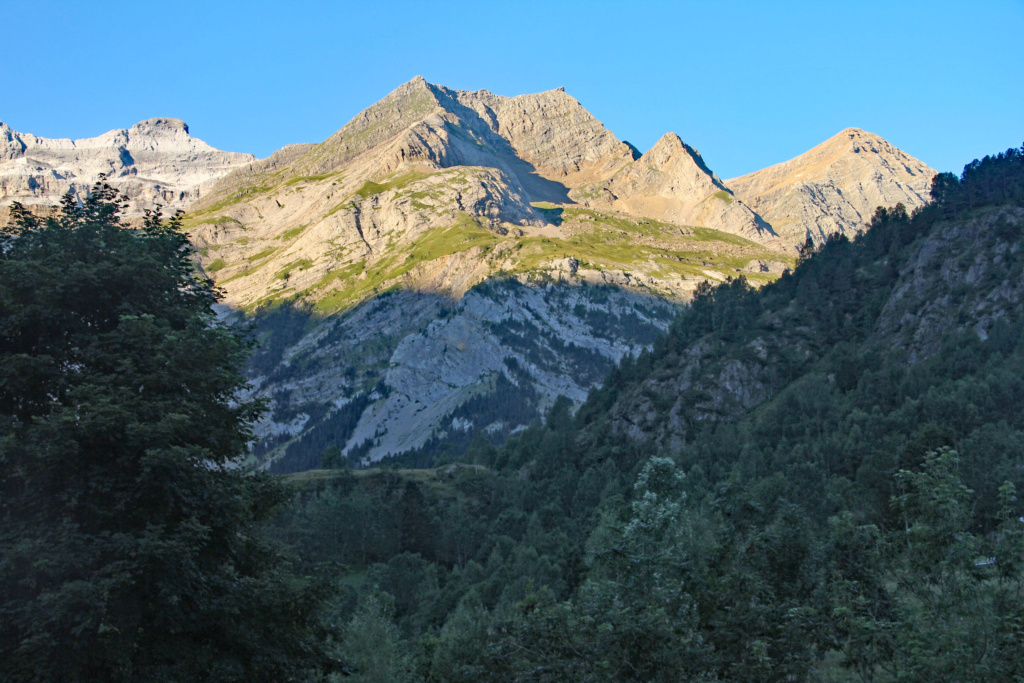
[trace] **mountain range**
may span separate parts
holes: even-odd
[[[482,434],[498,441],[543,414],[559,395],[579,403],[620,359],[648,347],[700,284],[742,276],[755,285],[772,281],[794,264],[802,244],[862,232],[877,207],[902,203],[909,211],[925,203],[935,171],[871,133],[851,127],[790,161],[723,182],[677,134],[667,133],[645,154],[618,138],[563,89],[513,97],[450,89],[416,77],[361,113],[323,143],[290,145],[265,159],[217,151],[189,135],[187,125],[174,119],[154,119],[89,140],[48,140],[0,128],[0,202],[53,203],[68,190],[80,194],[102,171],[129,196],[133,213],[159,204],[188,210],[184,224],[199,253],[199,263],[224,291],[224,316],[254,319],[263,343],[250,368],[255,393],[270,398],[272,411],[260,426],[253,459],[280,472],[317,466],[323,450],[335,445],[353,460],[371,461],[398,454],[427,461]]]

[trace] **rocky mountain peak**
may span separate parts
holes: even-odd
[[[568,188],[610,175],[636,157],[633,148],[617,138],[562,88],[534,94],[511,97],[496,95],[487,90],[465,91],[432,84],[417,76],[353,118],[350,122],[295,164],[295,175],[320,175],[355,163],[366,177],[381,177],[416,164],[432,168],[473,165],[494,167],[515,178],[533,200],[566,201]]]
[[[189,127],[183,120],[175,118],[152,118],[137,123],[129,129],[129,134],[158,136],[161,135],[189,134]]]
[[[771,227],[742,202],[736,201],[731,192],[707,166],[698,151],[684,142],[677,134],[670,132],[662,136],[652,148],[605,181],[578,188],[572,192],[572,198],[586,206],[607,207],[633,215],[647,216],[678,224],[704,226],[739,235],[764,244],[776,245],[777,239]]]
[[[362,154],[389,142],[415,124],[424,120],[439,109],[439,104],[428,84],[422,76],[418,76],[401,85],[378,102],[360,112],[344,126],[295,163],[294,175],[317,175],[334,171],[341,168]]]
[[[13,159],[21,156],[26,148],[27,145],[23,142],[17,132],[12,130],[9,126],[0,121],[0,162]]]
[[[699,178],[699,182],[705,183],[709,182],[720,189],[727,189],[718,176],[707,166],[698,150],[687,144],[675,132],[669,132],[662,136],[649,151],[639,158],[651,168],[668,172],[679,172],[681,168],[691,169],[696,166],[695,178]]]
[[[81,199],[102,173],[107,175],[108,182],[129,198],[128,216],[136,216],[159,205],[167,212],[183,209],[197,199],[203,191],[234,168],[256,160],[252,155],[223,152],[190,135],[186,122],[173,118],[153,118],[138,123],[127,129],[116,129],[95,137],[76,140],[43,138],[18,132],[0,123],[0,207],[6,208],[13,200],[29,206],[55,206],[69,191]]]
[[[905,161],[910,161],[916,166],[926,168],[922,163],[907,155],[879,135],[854,127],[850,127],[843,130],[801,155],[781,165],[791,165],[799,159],[805,164],[809,161],[820,163],[835,163],[848,154],[875,154],[896,160]]]
[[[671,159],[681,152],[683,152],[686,147],[680,137],[675,132],[666,132],[641,158],[646,157],[646,163],[655,166],[663,166]]]
[[[877,207],[902,203],[910,210],[925,203],[929,196],[931,181],[936,172],[922,162],[907,154],[876,134],[857,128],[847,128],[793,159],[726,182],[736,194],[768,221],[785,240],[794,245],[802,244],[808,236],[818,244],[832,233],[853,234],[863,230]]]
[[[132,152],[148,152],[179,153],[187,157],[191,154],[217,154],[222,153],[200,139],[191,136],[188,125],[181,119],[171,118],[152,118],[135,124],[121,134],[121,131],[115,131],[119,138],[124,137],[123,144],[126,149]],[[96,140],[102,140],[103,136]]]

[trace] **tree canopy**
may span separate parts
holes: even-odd
[[[262,535],[260,525],[288,495],[278,481],[240,469],[261,405],[237,400],[246,383],[242,370],[249,346],[243,335],[219,322],[212,308],[219,292],[192,264],[193,250],[174,219],[162,223],[159,213],[148,215],[140,228],[132,229],[120,219],[122,203],[115,191],[101,181],[82,206],[67,197],[56,216],[42,220],[15,203],[11,223],[0,235],[0,668],[3,681],[262,681],[305,680],[334,666],[327,652],[331,633],[321,619],[324,583],[295,575],[279,549]]]

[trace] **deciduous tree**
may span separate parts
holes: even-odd
[[[158,214],[148,216],[140,229],[131,229],[120,220],[121,201],[111,187],[98,183],[82,206],[67,197],[58,216],[42,221],[15,204],[12,224],[0,234],[0,679],[7,681],[300,681],[332,667],[326,650],[329,631],[319,618],[324,586],[295,576],[278,550],[263,538],[258,524],[288,495],[274,479],[245,473],[240,467],[259,405],[237,400],[245,381],[241,368],[249,348],[241,335],[218,322],[211,307],[219,297],[211,282],[198,274],[192,262],[193,251],[175,219],[163,224]]]

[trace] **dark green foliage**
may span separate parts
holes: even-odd
[[[352,552],[340,559],[353,564],[380,563],[369,570],[367,582],[396,596],[396,623],[417,648],[415,669],[422,680],[551,681],[699,680],[774,681],[911,681],[1024,680],[1020,640],[1024,618],[1024,508],[1015,493],[1024,487],[1024,313],[1016,301],[1006,300],[983,340],[971,317],[994,289],[1020,282],[1024,235],[997,208],[1024,204],[1024,155],[1015,150],[969,165],[961,178],[939,176],[934,203],[909,215],[902,206],[876,211],[870,230],[853,241],[837,236],[809,251],[796,269],[758,291],[740,278],[717,287],[704,286],[652,351],[623,361],[573,416],[563,402],[507,444],[476,450],[493,475],[421,489],[422,499],[404,501],[404,483],[392,482],[388,496],[367,481],[320,492],[304,505],[328,515],[374,500],[362,513],[373,518],[388,550],[361,560]],[[912,282],[922,244],[958,220],[993,228],[964,240],[971,251],[946,255],[947,262],[990,263],[979,281],[954,281],[939,265]],[[962,317],[939,330],[928,348],[914,354],[885,323],[909,283],[925,287],[903,317],[917,322],[931,300],[949,301]],[[728,367],[749,369],[762,393],[746,407],[716,401],[715,386],[687,385],[683,373],[716,373]],[[312,525],[298,525],[282,519],[281,532],[317,535]],[[411,539],[434,528],[435,543],[412,550]],[[422,511],[423,525],[409,525],[413,509]],[[646,429],[644,442],[629,435]]]
[[[411,657],[405,650],[400,634],[393,624],[393,605],[386,594],[368,593],[361,601],[358,609],[349,622],[345,637],[341,644],[344,656],[354,664],[354,675],[344,679],[353,683],[404,683],[412,680]]]
[[[320,464],[322,468],[329,469],[342,469],[349,466],[348,460],[343,454],[340,447],[333,443],[325,449],[320,455]]]
[[[1007,204],[1024,205],[1024,145],[1020,149],[1010,148],[1005,152],[974,161],[967,165],[959,179],[953,173],[941,173],[934,178],[931,194],[935,207],[945,215],[957,218],[964,211],[980,207]]]
[[[41,223],[15,204],[12,223],[0,237],[0,651],[3,681],[303,680],[332,666],[324,646],[329,633],[319,617],[325,586],[293,576],[276,548],[262,537],[257,524],[287,497],[284,488],[266,476],[249,476],[233,465],[245,453],[259,405],[233,401],[245,384],[242,368],[249,349],[240,336],[216,322],[211,307],[218,296],[208,280],[196,276],[189,245],[173,219],[168,225],[152,214],[138,231],[119,223],[117,194],[106,185],[97,185],[82,207],[67,198],[58,217]]]
[[[322,455],[326,449],[338,448],[347,442],[358,423],[361,414],[371,402],[368,394],[362,393],[342,406],[333,410],[316,422],[316,426],[288,445],[283,456],[273,462],[270,469],[274,475],[323,467],[328,468],[338,466],[322,463]],[[319,416],[311,411],[310,421],[316,421]]]
[[[901,526],[884,534],[874,525],[855,525],[849,512],[831,520],[832,573],[829,583],[833,605],[833,626],[847,666],[865,680],[957,681],[970,680],[1021,680],[1024,670],[1018,642],[1024,574],[1018,562],[1023,524],[1005,513],[997,534],[987,538],[969,532],[973,492],[964,486],[957,472],[961,464],[957,452],[944,448],[926,454],[919,468],[900,471],[895,478],[894,511],[900,516]],[[1005,484],[999,500],[1012,506],[1014,486]]]
[[[254,332],[261,341],[247,361],[247,371],[250,376],[268,375],[281,367],[281,363],[284,351],[301,338],[312,315],[309,311],[297,306],[291,302],[287,302],[270,310],[258,312],[253,321]]]

